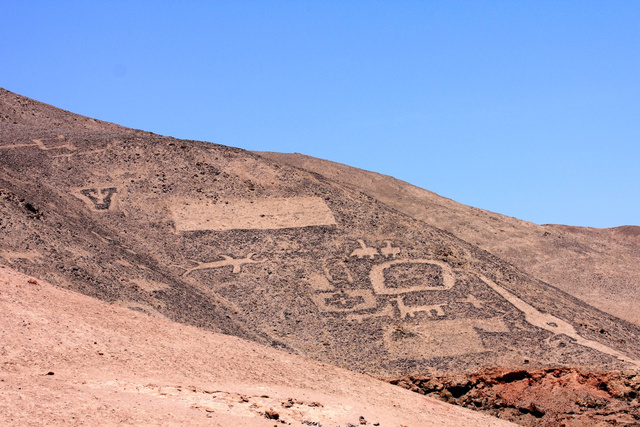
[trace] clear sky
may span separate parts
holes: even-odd
[[[179,138],[203,140],[253,150],[299,152],[391,175],[458,201],[533,222],[605,227],[640,223],[640,1],[524,1],[332,1],[27,1],[0,0],[0,87],[84,115]]]

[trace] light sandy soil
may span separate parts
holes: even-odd
[[[188,425],[249,426],[300,425],[330,426],[365,425],[396,426],[497,426],[510,424],[504,421],[440,402],[369,377],[305,359],[234,337],[212,333],[139,313],[50,285],[0,265],[0,425]]]
[[[323,200],[316,197],[295,197],[293,198],[280,198],[261,200],[239,200],[223,203],[193,203],[175,204],[171,207],[176,228],[179,231],[214,230],[218,231],[240,229],[277,229],[301,227],[320,225],[335,225],[336,223],[331,211]]]

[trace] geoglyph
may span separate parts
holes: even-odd
[[[305,227],[310,226],[328,226],[336,224],[333,214],[323,199],[317,197],[293,197],[289,198],[275,198],[251,200],[243,199],[213,202],[190,201],[174,202],[171,209],[176,230],[181,231],[213,230],[218,231],[241,229],[258,229],[262,230]]]

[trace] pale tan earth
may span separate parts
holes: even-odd
[[[238,426],[318,425],[329,426],[365,425],[396,426],[506,426],[511,424],[483,414],[440,402],[363,375],[319,363],[241,339],[211,332],[138,313],[60,288],[0,266],[0,424],[4,426],[47,425],[195,425]]]
[[[213,230],[220,231],[238,229],[280,229],[298,227],[330,225],[336,225],[334,217],[322,199],[309,197],[291,197],[293,198],[271,199],[258,201],[232,200],[224,204],[212,203],[194,203],[190,201],[174,203],[171,207],[176,230],[181,231]]]
[[[433,226],[443,229],[515,265],[535,277],[553,285],[599,309],[640,326],[640,226],[624,226],[606,229],[557,225],[540,225],[465,205],[389,176],[363,170],[333,162],[296,153],[258,152],[263,156],[319,174],[333,181],[360,191],[389,206]]]

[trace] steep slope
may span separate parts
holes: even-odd
[[[271,426],[282,423],[289,425],[361,425],[360,419],[368,425],[455,426],[462,425],[505,426],[509,423],[433,400],[365,376],[318,363],[250,342],[151,317],[66,291],[0,266],[0,422],[4,425],[168,425]]]
[[[609,229],[600,229],[554,225],[539,225],[464,205],[391,177],[300,154],[268,153],[259,153],[265,157],[286,163],[324,176],[333,181],[360,191],[389,206],[426,223],[450,232],[516,266],[537,278],[553,285],[599,309],[640,326],[640,263],[640,227],[626,226]]]
[[[209,143],[178,140],[98,122],[98,128],[87,128],[85,119],[58,110],[59,125],[5,121],[0,125],[0,232],[0,259],[15,269],[98,298],[153,315],[279,347],[324,362],[389,378],[404,374],[473,372],[488,367],[528,368],[575,365],[595,369],[638,369],[640,365],[640,328],[598,310],[465,241],[336,182],[245,151]],[[51,107],[32,101],[23,101],[26,117],[51,117]],[[0,90],[4,116],[12,117],[18,95]]]

